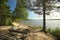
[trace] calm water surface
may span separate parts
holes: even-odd
[[[23,21],[19,21],[26,25],[31,26],[43,26],[43,20],[21,20]],[[47,28],[60,28],[60,20],[46,20],[46,24]]]

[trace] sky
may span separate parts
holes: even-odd
[[[58,10],[54,10],[52,11],[51,11],[50,15],[46,15],[46,19],[60,19],[60,12],[56,11]],[[36,14],[32,11],[28,11],[29,14],[28,19],[43,19],[43,15],[40,15]],[[13,12],[16,7],[16,2],[17,4],[16,0],[9,0],[8,3],[9,7],[10,5],[10,11],[11,9]],[[56,3],[57,7],[58,5],[59,7],[60,3]]]
[[[16,3],[16,0],[8,0],[8,5],[10,6],[10,10],[14,11],[13,10],[15,9],[17,1]]]

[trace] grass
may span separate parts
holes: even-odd
[[[56,40],[60,40],[60,29],[58,28],[52,29],[48,28],[47,31],[49,33],[50,33],[58,39]]]
[[[35,26],[32,28],[38,29],[42,29],[42,27],[40,26]]]

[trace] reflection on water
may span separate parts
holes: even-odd
[[[23,21],[19,21],[26,25],[31,26],[43,26],[43,20],[21,20]],[[46,20],[46,26],[49,28],[58,28],[56,27],[60,28],[60,20]]]

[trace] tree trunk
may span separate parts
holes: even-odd
[[[45,1],[43,0],[43,31],[46,32],[46,24],[45,13],[46,8],[45,5]]]

